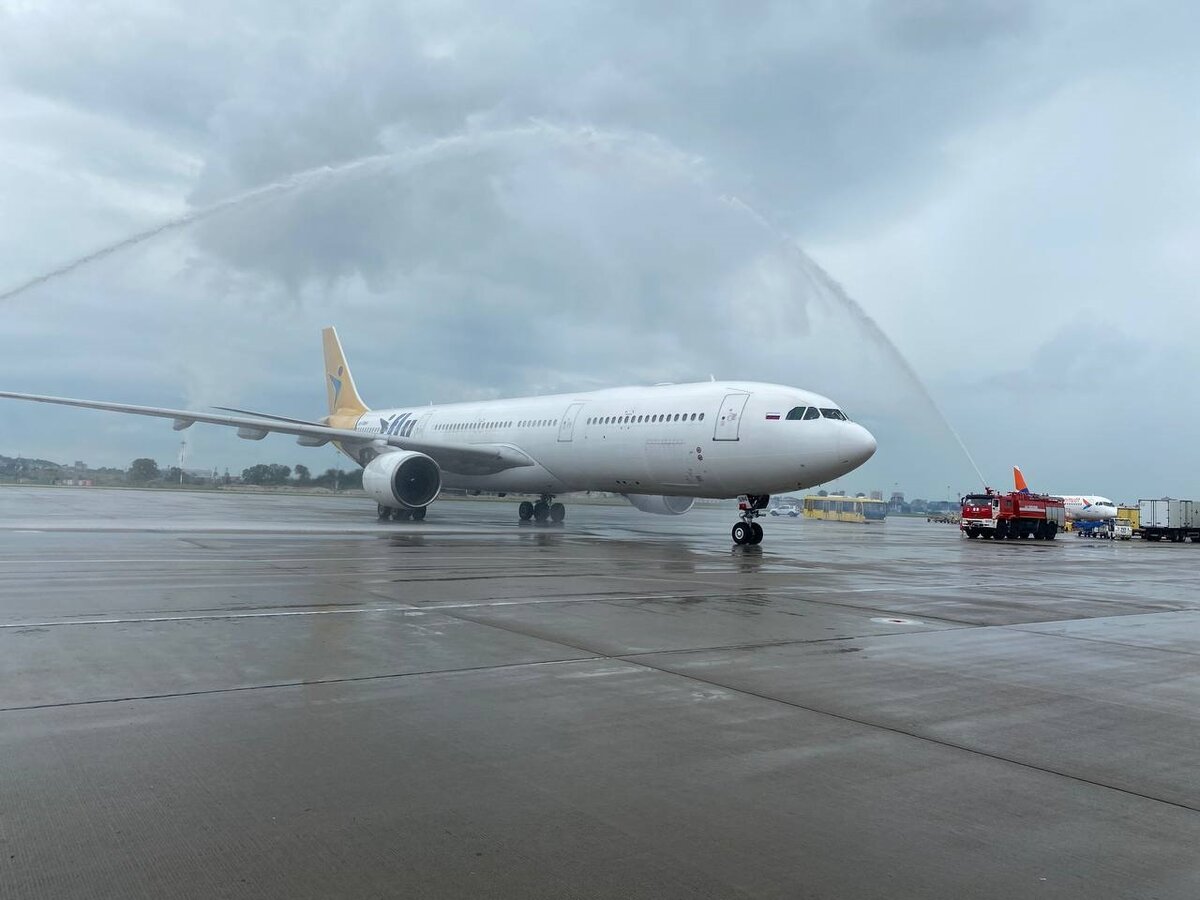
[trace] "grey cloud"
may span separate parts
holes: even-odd
[[[1022,34],[1030,29],[1034,18],[1030,3],[1019,0],[875,0],[872,10],[873,16],[881,32],[899,46],[918,51],[936,51],[943,50],[972,51],[989,42]]]

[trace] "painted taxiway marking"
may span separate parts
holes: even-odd
[[[207,620],[220,620],[356,614],[384,612],[402,613],[408,615],[424,615],[426,610],[405,606],[391,606],[370,608],[236,613],[119,618],[85,619],[78,620],[13,623],[0,624],[0,629],[43,628],[53,627],[171,622]]]
[[[409,616],[451,611],[554,604],[595,603],[617,603],[688,600],[696,595],[686,593],[632,595],[594,595],[560,598],[512,598],[446,603],[425,603],[418,606],[397,601],[387,606],[349,608],[265,611],[94,618],[34,622],[0,623],[0,631],[26,628],[178,622],[186,621],[260,619],[331,615],[349,615],[379,613],[400,613]],[[933,621],[891,617],[874,617],[869,620],[878,624],[923,626],[943,630],[980,627],[974,624],[933,617]],[[873,611],[859,607],[816,601],[804,601],[852,613],[856,610]],[[783,594],[791,589],[778,588],[753,592],[758,596]],[[718,602],[723,598],[711,598]]]

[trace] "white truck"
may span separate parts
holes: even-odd
[[[1131,525],[1127,522],[1120,519],[1109,520],[1108,527],[1108,535],[1111,540],[1132,540],[1133,532]]]
[[[1200,542],[1200,505],[1188,500],[1169,498],[1139,500],[1140,533],[1144,540],[1182,542],[1190,538],[1195,542]]]

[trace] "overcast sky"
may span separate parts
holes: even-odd
[[[741,378],[796,384],[834,397],[879,437],[878,456],[837,487],[935,497],[975,486],[973,471],[902,365],[861,316],[870,316],[912,365],[993,483],[1007,486],[1015,462],[1037,488],[1115,496],[1200,496],[1200,303],[1200,5],[1188,2],[1021,3],[1017,0],[875,2],[545,3],[45,2],[0,1],[0,293],[130,236],[191,216],[199,218],[0,301],[0,388],[174,406],[226,404],[311,417],[324,414],[318,328],[337,324],[366,402],[382,406],[690,379]],[[174,462],[180,437],[163,422],[0,401],[0,453],[125,466],[136,455]],[[241,442],[227,429],[190,429],[187,465],[239,469],[256,461],[334,465],[332,450],[302,450],[283,437]]]

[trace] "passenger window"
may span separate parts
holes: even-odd
[[[804,420],[811,420],[820,418],[821,414],[817,407],[809,407],[804,414]]]
[[[788,412],[786,416],[786,420],[802,420],[807,408],[805,407],[795,407]]]
[[[703,421],[705,417],[705,413],[700,413],[698,417],[700,421]],[[693,419],[697,418],[696,417],[693,413]]]

